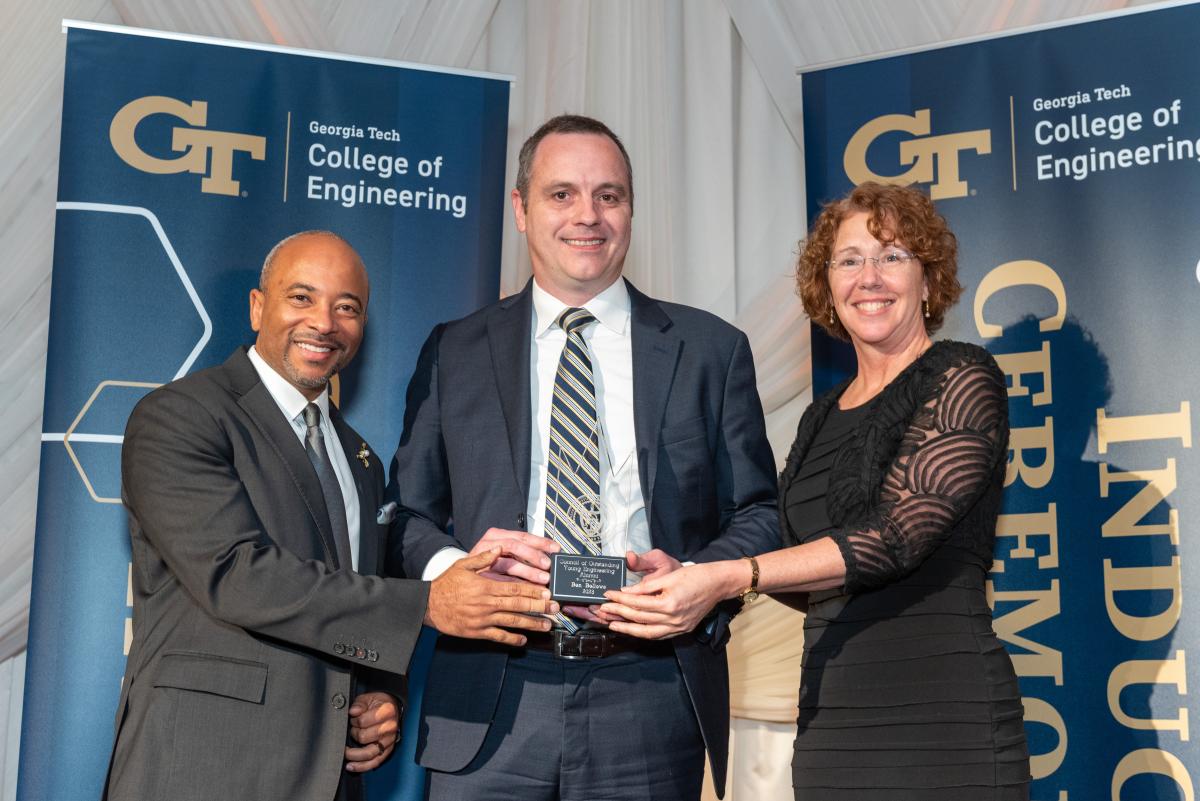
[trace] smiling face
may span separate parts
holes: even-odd
[[[343,241],[327,234],[310,234],[289,241],[279,249],[266,275],[265,286],[250,292],[250,318],[252,329],[258,333],[255,349],[270,366],[311,401],[319,396],[331,377],[349,363],[359,348],[364,330],[369,287],[366,272],[356,252]]]
[[[915,257],[906,263],[892,266],[884,272],[875,261],[868,260],[857,273],[848,274],[829,268],[828,277],[832,300],[838,317],[857,349],[868,347],[886,353],[897,353],[928,337],[923,321],[922,302],[928,294],[923,267]],[[892,249],[905,250],[904,242],[881,242],[868,231],[869,212],[857,211],[846,216],[838,228],[832,249],[831,260],[854,255],[875,258]]]
[[[547,135],[538,145],[532,164],[526,204],[515,189],[511,195],[518,230],[526,235],[533,273],[540,287],[569,305],[580,306],[619,279],[630,241],[632,211],[629,178],[624,161],[614,141],[603,135],[586,133],[554,134]]]

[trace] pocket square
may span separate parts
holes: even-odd
[[[377,510],[377,524],[384,525],[392,523],[396,518],[398,514],[398,504],[393,501],[385,504]]]

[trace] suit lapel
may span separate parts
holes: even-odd
[[[494,377],[504,415],[513,471],[522,498],[528,497],[530,474],[531,424],[530,389],[530,335],[532,308],[531,281],[522,292],[503,301],[494,308],[487,321],[488,339]]]
[[[238,404],[254,422],[275,451],[294,483],[301,498],[321,536],[328,564],[338,566],[337,552],[319,479],[295,432],[258,376],[244,349],[238,349],[224,365],[230,377],[233,388],[239,395]]]
[[[369,451],[364,440],[345,422],[338,410],[331,404],[331,419],[339,438],[340,443],[352,473],[357,491],[359,512],[359,548],[357,572],[364,575],[374,575],[378,573],[379,546],[375,518],[380,499],[375,496],[375,483],[368,467],[370,460],[379,458]],[[359,458],[359,454],[366,452],[365,458]]]
[[[641,487],[646,508],[647,519],[651,519],[660,432],[682,344],[681,340],[670,332],[672,322],[660,305],[637,290],[627,282],[631,303],[631,338],[633,369],[633,395],[635,432]]]

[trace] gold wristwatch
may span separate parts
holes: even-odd
[[[757,561],[753,556],[745,556],[741,558],[749,560],[752,570],[751,584],[740,592],[740,599],[743,604],[747,604],[756,600],[758,596],[759,568]]]

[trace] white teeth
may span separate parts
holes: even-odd
[[[301,342],[296,342],[297,346],[305,350],[316,353],[325,353],[330,352],[333,348],[313,345]]]
[[[579,246],[593,246],[602,244],[604,240],[602,239],[566,239],[564,240],[568,245]]]
[[[869,301],[855,304],[855,306],[861,310],[868,311],[877,311],[887,306],[891,305],[892,301]]]

